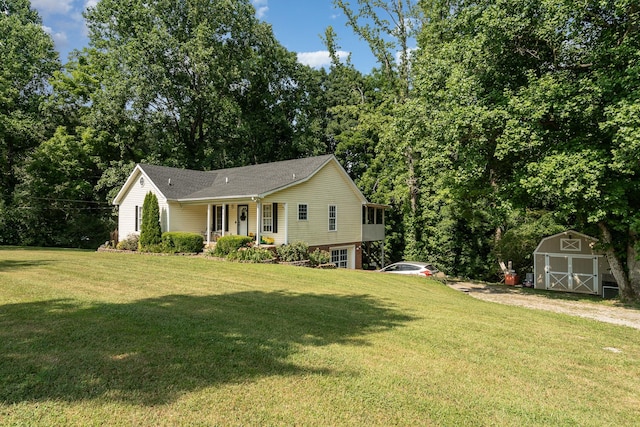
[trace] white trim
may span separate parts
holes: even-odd
[[[338,208],[336,204],[329,204],[327,214],[328,212],[328,224],[327,222],[329,232],[337,232],[338,228],[338,220],[337,222],[338,214]],[[331,207],[335,207],[334,208],[334,229],[331,229]]]
[[[284,203],[284,216],[285,220],[284,224],[285,228],[284,235],[284,244],[288,244],[288,235],[289,231],[288,220],[289,222],[288,213],[288,203]]]
[[[581,250],[581,245],[582,239],[565,238],[561,238],[560,241],[560,247],[561,251],[576,252],[580,252]]]
[[[262,233],[273,233],[274,224],[273,219],[274,218],[273,205],[272,203],[261,203],[261,217],[262,215],[261,221]],[[269,226],[270,230],[265,230],[265,220],[270,220]],[[266,216],[267,213],[270,213],[270,216]]]
[[[210,244],[211,229],[212,215],[212,206],[211,204],[207,204],[207,224],[206,233],[207,233],[206,237],[206,241],[207,245]]]
[[[299,203],[301,202],[297,203],[297,211],[296,213],[297,221],[308,221],[309,219],[309,204],[307,203]],[[306,219],[300,219],[300,208],[301,206],[305,206],[305,209]]]
[[[152,180],[148,176],[140,166],[140,164],[136,164],[134,169],[129,176],[112,202],[113,205],[120,205],[122,202],[124,197],[128,192],[132,186],[139,182],[139,178],[143,176],[145,183],[145,188],[148,184],[152,185],[149,191],[156,193],[156,195],[159,199],[161,198],[166,201],[168,200],[164,194],[160,191]],[[140,173],[142,175],[137,177],[136,173]]]
[[[598,239],[576,231],[572,230],[569,230],[562,232],[554,234],[555,235],[548,236],[542,239],[541,240],[534,251],[534,254],[539,253],[547,253],[540,250],[541,246],[548,240],[564,235],[564,236],[573,235],[584,238],[592,241],[597,243]]]
[[[261,200],[257,200],[256,203],[256,235],[255,233],[256,241],[256,245],[259,245],[261,240],[262,226],[262,222],[263,208]],[[249,234],[249,230],[248,223],[247,221],[247,235]],[[248,211],[248,206],[247,209]]]
[[[564,257],[583,258],[603,257],[606,255],[598,254],[583,254],[565,253],[561,253],[541,252],[543,253],[538,253],[538,255],[548,255],[556,257]]]
[[[545,254],[545,263],[544,267],[545,275],[544,289],[548,290],[574,292],[583,292],[588,289],[590,294],[600,294],[600,279],[598,266],[601,255],[592,255],[570,254],[565,253],[563,254]],[[573,258],[578,259],[592,259],[592,273],[579,273],[573,271]],[[567,271],[550,271],[550,259],[555,258],[566,259],[567,263]],[[556,279],[556,283],[562,284],[566,278],[566,286],[562,285],[551,288],[551,278]]]
[[[337,166],[342,173],[348,184],[352,189],[356,195],[361,201],[361,203],[368,203],[366,199],[362,193],[342,166],[334,155],[332,155],[314,171],[305,178],[306,179],[296,181],[278,188],[273,189],[262,194],[259,196],[262,198],[272,194],[297,185],[308,181],[312,178],[329,163],[333,161]]]
[[[346,259],[347,264],[346,269],[355,269],[355,245],[348,245],[346,246],[341,246],[329,247],[330,259],[332,258],[332,251],[345,250],[347,251],[347,261]]]
[[[227,227],[226,220],[227,212],[226,214],[226,209],[227,205],[226,204],[222,204],[222,223],[221,236],[225,236],[225,231]]]

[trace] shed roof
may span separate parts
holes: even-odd
[[[561,236],[566,237],[574,236],[579,237],[596,242],[598,241],[598,239],[583,233],[578,232],[574,230],[567,230],[562,232],[542,238],[534,251],[534,254],[541,253],[541,248],[544,242]]]

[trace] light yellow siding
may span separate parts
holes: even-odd
[[[308,181],[276,193],[267,198],[262,202],[277,202],[281,204],[287,203],[288,242],[303,241],[311,245],[331,245],[340,243],[361,241],[362,202],[342,170],[334,162],[330,162]],[[328,217],[329,205],[335,205],[337,209],[337,231],[329,231],[329,221]],[[306,204],[308,209],[308,219],[304,221],[298,221],[298,204]],[[281,235],[284,231],[285,222],[284,207],[279,206],[278,229]]]
[[[171,231],[191,232],[201,234],[205,234],[207,227],[207,205],[181,205],[177,203],[171,202],[169,214],[170,216],[170,227]]]

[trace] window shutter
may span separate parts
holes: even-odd
[[[273,203],[272,211],[273,233],[277,233],[278,231],[278,214],[277,216],[278,210],[278,203]]]
[[[225,232],[228,232],[229,230],[229,205],[226,205],[225,208]]]
[[[138,228],[138,206],[135,206],[135,223],[134,228],[136,232],[139,231]]]

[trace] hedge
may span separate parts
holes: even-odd
[[[234,235],[227,235],[219,238],[216,243],[214,255],[223,257],[228,255],[231,253],[236,252],[240,248],[248,245],[248,243],[252,242],[254,239],[248,236]]]
[[[204,239],[200,234],[183,232],[166,232],[162,234],[162,246],[164,252],[191,253],[197,253],[202,252]]]

